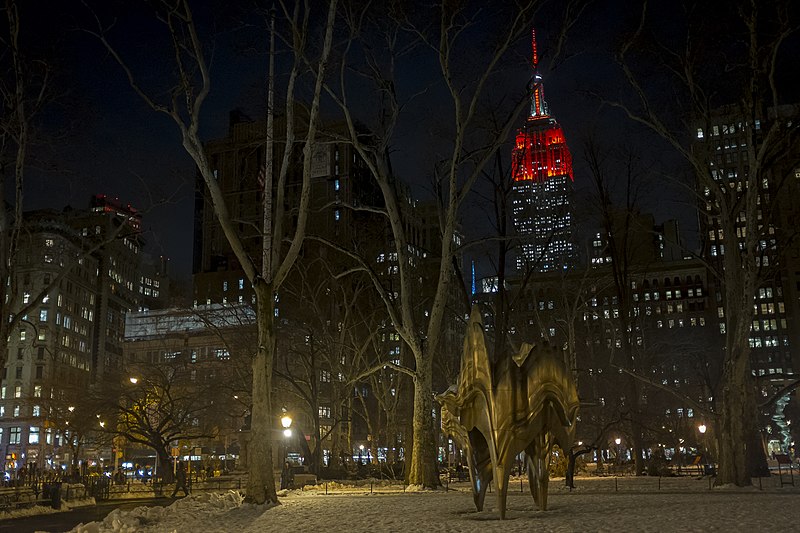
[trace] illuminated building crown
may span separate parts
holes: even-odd
[[[512,167],[514,181],[534,180],[543,181],[555,176],[568,176],[573,181],[572,158],[566,143],[563,131],[554,118],[549,115],[549,110],[544,98],[542,78],[538,70],[538,54],[535,31],[532,29],[532,60],[533,76],[529,85],[531,96],[531,110],[525,126],[518,131],[512,157]]]

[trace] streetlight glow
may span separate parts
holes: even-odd
[[[292,431],[290,428],[286,428],[283,432],[284,436],[288,438],[292,436]]]
[[[620,445],[621,443],[621,437],[620,439],[619,437],[615,439],[615,441],[616,445]]]
[[[134,384],[134,385],[138,383],[138,378],[134,377],[130,377],[129,379],[130,383]]]
[[[281,424],[283,428],[287,429],[291,426],[292,422],[292,418],[287,414],[285,414],[281,419]]]
[[[698,427],[699,432],[702,434],[703,434],[706,432],[707,428],[705,424],[700,424]]]

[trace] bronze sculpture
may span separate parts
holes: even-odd
[[[515,458],[522,450],[526,452],[529,484],[534,501],[540,509],[546,510],[550,452],[554,443],[568,451],[573,443],[579,403],[575,384],[558,351],[545,343],[535,346],[524,344],[517,355],[491,362],[487,352],[480,312],[476,305],[472,310],[464,343],[458,384],[437,397],[442,405],[441,426],[466,453],[475,506],[482,511],[488,485],[494,477],[497,481],[497,503],[501,519],[505,519],[508,478]]]

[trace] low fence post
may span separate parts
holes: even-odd
[[[618,490],[618,480],[617,476],[614,477],[615,485],[615,492],[619,491]]]

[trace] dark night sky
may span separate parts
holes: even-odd
[[[54,84],[55,103],[47,110],[36,156],[45,159],[49,170],[32,170],[27,192],[26,208],[86,206],[91,193],[105,193],[144,210],[145,237],[150,253],[170,257],[172,274],[187,278],[191,270],[194,172],[190,158],[183,152],[175,124],[147,108],[128,86],[119,67],[110,60],[97,41],[78,29],[92,23],[80,3],[27,2],[22,14],[23,32],[47,56],[57,58]],[[609,58],[618,35],[636,22],[628,1],[597,1],[588,8],[573,32],[566,59],[552,71],[544,71],[545,95],[551,110],[563,127],[575,159],[577,189],[586,188],[585,168],[581,161],[582,144],[589,134],[640,148],[657,170],[677,174],[683,171],[665,144],[623,118],[620,112],[601,107],[596,99],[586,96],[588,90],[598,88],[613,98],[619,96],[621,81]],[[239,107],[251,112],[255,118],[263,110],[262,97],[267,61],[263,54],[237,51],[243,42],[235,32],[215,25],[216,32],[212,70],[213,87],[203,115],[203,134],[206,139],[218,138],[226,134],[229,110]],[[153,83],[161,75],[152,56],[162,49],[154,25],[131,3],[102,3],[102,15],[119,17],[113,34],[116,42],[138,73],[147,73]],[[417,184],[422,195],[430,166],[424,155],[426,139],[416,134],[417,128],[429,128],[435,101],[420,105],[399,129],[394,160],[400,177]],[[692,232],[694,222],[686,197],[666,185],[647,201],[659,220],[678,216],[685,230]],[[413,64],[400,67],[409,77],[409,87],[427,83],[425,79],[433,64],[418,57]],[[546,63],[555,22],[535,21],[540,38],[540,49]],[[524,89],[531,75],[521,62],[519,70],[510,75],[509,82]],[[226,2],[203,2],[203,8],[227,6]],[[521,43],[520,56],[528,55],[527,43]],[[250,17],[248,23],[261,24]]]

